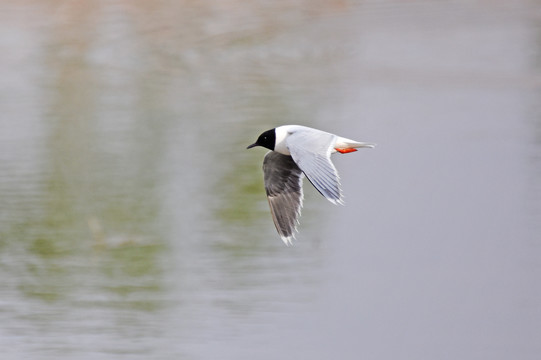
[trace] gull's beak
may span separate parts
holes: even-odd
[[[360,143],[362,144],[358,147],[363,148],[373,148],[377,145],[376,144],[366,143]]]
[[[250,145],[245,149],[249,149],[252,148],[256,146],[259,146],[257,145],[259,144],[255,143]]]

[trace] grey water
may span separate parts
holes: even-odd
[[[0,2],[0,350],[5,359],[538,359],[541,349],[541,5],[538,1],[249,1],[43,1]],[[377,148],[334,157],[346,198],[346,206],[333,206],[306,182],[303,214],[295,246],[285,247],[274,229],[262,185],[262,149],[244,150],[263,131],[284,124],[303,124],[362,141],[377,143]]]

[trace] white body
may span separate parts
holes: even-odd
[[[273,150],[285,155],[291,155],[286,140],[288,136],[296,132],[301,132],[331,134],[329,133],[315,129],[299,125],[287,125],[281,126],[275,129],[276,138],[275,143],[275,149]],[[343,149],[347,149],[365,147],[373,147],[373,145],[356,141],[332,134],[335,138],[334,143],[332,147],[331,153],[335,153],[337,148]]]

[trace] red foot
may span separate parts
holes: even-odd
[[[357,149],[353,148],[335,148],[335,150],[343,154],[344,154],[357,151]]]

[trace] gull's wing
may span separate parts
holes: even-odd
[[[270,150],[265,156],[263,161],[264,183],[274,223],[279,234],[286,245],[291,244],[291,240],[294,236],[300,215],[303,201],[302,180],[303,175],[301,170],[290,156],[284,155]]]
[[[286,141],[287,146],[294,161],[303,172],[315,188],[325,197],[334,204],[343,203],[343,198],[337,171],[330,159],[330,156],[337,138],[337,136],[326,132],[311,129],[296,131],[290,134]]]

